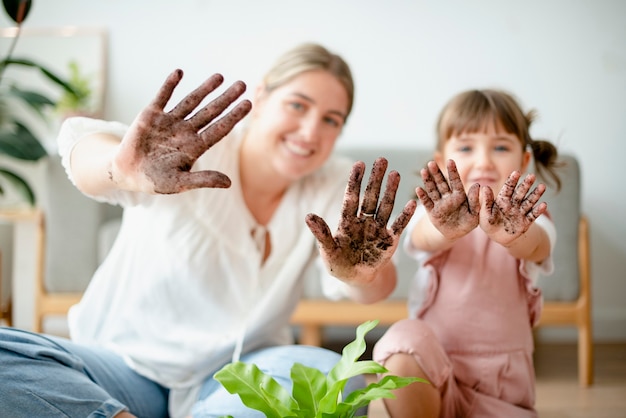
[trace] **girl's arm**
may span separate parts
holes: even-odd
[[[550,255],[551,249],[550,241],[544,229],[533,223],[528,229],[527,231],[511,242],[504,245],[508,250],[510,254],[516,258],[539,263],[546,259]]]
[[[410,234],[411,243],[413,247],[422,251],[431,252],[435,252],[445,250],[453,246],[453,245],[458,239],[458,237],[446,237],[434,226],[428,216],[423,216],[415,225]]]
[[[528,174],[518,186],[521,175],[517,170],[511,174],[496,197],[493,196],[493,192],[489,187],[481,188],[480,198],[481,202],[480,217],[480,226],[491,239],[507,248],[512,256],[517,258],[541,263],[550,253],[551,249],[549,238],[544,230],[533,222],[547,211],[547,203],[538,201],[546,189],[545,185],[540,183],[531,191],[535,178],[535,174]]]
[[[424,183],[424,188],[416,187],[416,193],[428,215],[421,218],[411,233],[412,244],[416,249],[431,252],[448,249],[459,239],[477,227],[479,218],[478,212],[480,207],[479,196],[479,184],[472,185],[466,194],[455,164],[453,160],[447,160],[447,167],[448,177],[446,178],[441,170],[434,161],[430,161],[420,173]]]

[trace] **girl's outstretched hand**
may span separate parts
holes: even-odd
[[[464,187],[455,164],[453,160],[447,160],[448,180],[434,161],[428,162],[427,167],[420,171],[425,187],[416,187],[416,194],[425,208],[432,223],[446,239],[455,240],[465,235],[478,226],[479,222],[479,212],[480,208],[479,193],[480,186],[476,184],[472,185],[466,194]]]
[[[113,159],[109,174],[112,181],[121,189],[151,193],[169,194],[202,187],[213,187],[224,188],[230,186],[230,180],[225,174],[214,171],[191,171],[192,166],[201,155],[230,132],[233,127],[251,110],[251,103],[247,100],[243,100],[221,118],[216,120],[222,113],[244,93],[246,86],[240,81],[233,83],[226,91],[193,114],[192,113],[208,95],[222,84],[224,78],[219,74],[213,75],[168,111],[164,110],[183,74],[182,70],[176,70],[168,76],[154,100],[139,114],[122,140]]]
[[[387,226],[392,213],[397,189],[400,181],[400,175],[395,171],[389,172],[386,188],[382,198],[378,204],[383,180],[388,163],[385,158],[380,157],[374,163],[368,183],[360,204],[361,183],[364,176],[365,164],[360,161],[353,165],[345,193],[341,217],[338,228],[334,236],[325,221],[315,214],[308,214],[306,218],[307,225],[316,238],[324,261],[331,274],[349,284],[366,285],[368,280],[374,280],[380,268],[389,262],[398,245],[401,234],[415,211],[416,203],[413,199],[409,201],[390,227]]]
[[[492,240],[506,246],[525,233],[537,218],[547,210],[546,202],[537,203],[547,188],[544,184],[540,183],[531,192],[530,190],[536,178],[534,174],[528,174],[520,184],[518,184],[521,174],[515,170],[508,178],[495,199],[493,192],[490,187],[482,187],[480,195],[481,204],[480,217],[480,226]]]

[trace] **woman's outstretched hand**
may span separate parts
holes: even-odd
[[[247,100],[243,100],[221,118],[216,119],[245,92],[246,86],[241,80],[233,83],[226,91],[193,114],[192,113],[206,97],[223,83],[223,76],[215,73],[197,88],[185,97],[169,111],[164,110],[183,74],[182,70],[176,70],[168,76],[154,100],[139,114],[122,140],[113,159],[108,176],[120,189],[150,193],[170,194],[203,187],[225,188],[230,186],[230,180],[225,174],[215,171],[191,171],[193,165],[201,155],[230,132],[233,127],[251,110],[251,103]]]
[[[492,189],[488,187],[481,187],[480,198],[481,202],[480,217],[480,226],[491,239],[503,245],[507,246],[527,231],[535,220],[546,211],[548,205],[544,202],[538,203],[547,187],[541,182],[530,192],[536,178],[534,174],[528,174],[522,182],[518,184],[521,174],[515,170],[508,178],[495,199]]]
[[[455,240],[465,235],[478,226],[480,205],[479,196],[479,184],[472,185],[466,194],[455,164],[453,160],[447,160],[448,180],[444,175],[436,163],[432,160],[427,164],[427,168],[422,169],[420,173],[424,183],[424,188],[416,187],[416,194],[427,211],[430,221],[447,240]]]
[[[334,236],[325,221],[315,214],[307,214],[306,223],[318,242],[322,258],[332,275],[350,284],[367,285],[367,281],[374,280],[380,268],[390,260],[398,245],[401,234],[415,211],[416,203],[413,199],[409,201],[390,227],[387,226],[392,213],[397,189],[400,181],[400,175],[395,171],[389,172],[386,188],[379,205],[379,198],[385,173],[388,164],[387,159],[380,157],[374,163],[369,180],[361,203],[360,198],[361,185],[365,170],[365,164],[360,161],[353,165],[345,193],[341,217],[338,228]]]

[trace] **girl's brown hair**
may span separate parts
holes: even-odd
[[[457,95],[448,102],[441,112],[436,126],[437,132],[437,149],[441,151],[445,143],[451,136],[463,133],[471,133],[483,131],[488,125],[499,126],[519,138],[523,149],[530,148],[539,174],[544,178],[546,172],[555,183],[558,191],[561,186],[561,181],[556,171],[559,165],[557,161],[558,153],[556,148],[550,141],[533,139],[529,133],[529,129],[536,116],[534,109],[525,114],[517,101],[511,94],[501,90],[485,89],[482,90],[468,90]]]

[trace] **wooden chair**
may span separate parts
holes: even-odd
[[[41,270],[35,291],[34,331],[39,332],[43,330],[44,319],[48,316],[65,316],[71,306],[79,302],[83,293],[99,263],[98,248],[98,239],[101,225],[109,219],[121,215],[121,208],[97,202],[83,195],[68,179],[59,157],[55,155],[49,157],[45,169],[45,187],[40,198],[45,217],[41,222],[46,234],[41,243],[44,256],[41,261]]]
[[[43,322],[46,316],[53,315],[67,315],[69,308],[80,300],[82,293],[50,292],[47,290],[45,280],[45,266],[46,244],[45,234],[46,226],[45,217],[42,212],[39,220],[40,228],[44,233],[40,234],[37,242],[39,257],[38,256],[37,281],[35,293],[35,306],[33,330],[37,332],[43,332]]]
[[[2,252],[0,252],[0,323],[3,323],[7,326],[12,326],[12,310],[11,301],[10,297],[6,302],[4,301],[5,297],[4,297],[2,281],[3,280],[2,271]]]
[[[45,244],[45,217],[43,211],[39,208],[16,208],[14,209],[6,209],[0,210],[0,219],[15,225],[22,222],[34,224],[35,230],[35,248],[33,249],[34,259],[34,272],[36,284],[43,280],[44,272]],[[11,297],[7,306],[0,306],[1,313],[8,326],[13,326],[12,305]],[[37,309],[37,305],[35,302],[35,309]]]
[[[563,326],[573,325],[577,327],[578,333],[578,373],[580,385],[584,387],[593,385],[593,346],[591,312],[591,280],[589,257],[590,253],[588,219],[582,215],[579,225],[578,253],[580,288],[580,293],[578,299],[572,302],[563,302],[557,301],[545,302],[539,326]]]
[[[548,202],[548,207],[554,218],[558,236],[554,254],[555,270],[553,275],[540,278],[539,284],[544,294],[544,306],[539,326],[573,326],[577,328],[578,336],[578,373],[580,386],[585,387],[593,384],[593,346],[591,306],[590,232],[588,219],[581,209],[581,171],[578,160],[573,155],[564,155],[560,157],[564,165],[560,173],[562,181],[561,192],[547,191],[543,199]]]

